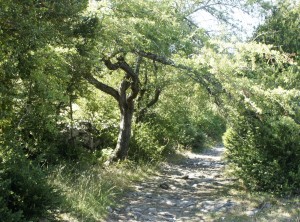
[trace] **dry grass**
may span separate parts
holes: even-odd
[[[258,221],[267,222],[271,221],[278,222],[284,221],[295,222],[300,222],[300,197],[295,196],[287,198],[279,198],[267,193],[251,193],[251,194],[236,187],[229,189],[227,193],[223,193],[224,197],[231,199],[234,203],[239,203],[229,211],[225,212],[220,212],[211,214],[211,221],[244,222],[251,222]]]
[[[88,167],[84,167],[79,165],[61,165],[56,167],[51,172],[49,178],[50,183],[56,186],[63,195],[64,199],[59,212],[55,214],[58,221],[87,222],[100,221],[107,213],[108,208],[116,205],[116,200],[125,192],[129,189],[134,182],[141,181],[154,172],[155,166],[146,164],[137,166],[129,162],[124,162],[122,163],[113,165],[108,168],[104,168],[100,165],[96,165]]]

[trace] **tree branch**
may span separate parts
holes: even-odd
[[[141,56],[152,60],[163,64],[172,66],[176,67],[176,66],[175,62],[170,59],[166,58],[166,57],[155,54],[142,51],[135,51],[136,54]]]
[[[222,87],[218,80],[213,77],[215,76],[204,73],[200,73],[199,71],[195,70],[188,66],[186,66],[182,64],[177,64],[172,60],[166,57],[154,54],[141,51],[136,51],[136,54],[160,63],[167,65],[183,70],[187,71],[190,73],[188,75],[195,80],[205,87],[209,94],[212,95],[222,92]],[[216,90],[215,91],[214,93],[212,89]],[[203,78],[198,78],[201,76]]]
[[[117,62],[118,68],[120,68],[121,69],[131,77],[129,78],[136,79],[137,77],[137,76],[135,72],[129,65],[125,60],[124,57],[118,57],[120,58],[116,58],[118,59],[118,64]]]
[[[135,67],[134,71],[130,66],[125,60],[123,56],[121,56],[117,58],[118,62],[117,63],[113,63],[108,59],[103,59],[103,61],[107,68],[114,71],[115,70],[119,69],[123,70],[126,74],[126,75],[120,86],[120,94],[119,98],[121,98],[123,102],[127,101],[128,102],[132,102],[137,96],[139,92],[139,79],[138,77],[140,65],[142,61],[142,57],[138,56]],[[126,92],[129,87],[131,87],[131,91],[130,95],[129,95],[126,100]]]
[[[139,92],[139,88],[138,83],[139,85],[139,80],[138,76],[139,68],[141,62],[142,57],[138,56],[141,57],[137,59],[136,70],[133,70],[129,65],[124,59],[123,57],[118,58],[118,62],[119,66],[122,70],[126,72],[126,74],[130,77],[131,81],[130,83],[131,89],[131,94],[128,96],[127,101],[128,102],[132,102],[137,96]]]
[[[140,103],[142,100],[147,90],[146,88],[148,81],[148,73],[146,68],[145,71],[145,78],[143,84],[142,83],[143,88],[141,88],[137,99],[137,107],[139,111],[140,108]]]
[[[153,99],[143,108],[138,112],[136,121],[137,123],[141,121],[142,121],[143,118],[147,112],[149,108],[156,104],[158,102],[161,91],[161,90],[157,88],[155,91],[155,94]]]
[[[142,57],[140,56],[138,56],[136,60],[135,69],[135,74],[138,76],[139,75],[140,67],[142,61]]]
[[[155,91],[155,93],[154,98],[145,106],[148,108],[152,107],[153,105],[157,103],[161,92],[161,90],[157,88]]]
[[[91,75],[84,76],[84,78],[91,84],[95,86],[95,87],[103,92],[108,94],[112,96],[118,101],[119,101],[120,97],[119,93],[118,92],[118,91],[111,87],[101,82]]]
[[[110,70],[116,70],[120,68],[120,65],[117,63],[113,64],[109,59],[102,59],[102,60],[107,68]]]

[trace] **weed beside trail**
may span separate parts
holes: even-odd
[[[271,221],[278,222],[286,221],[291,222],[300,222],[300,197],[295,196],[291,197],[280,198],[273,195],[269,193],[265,193],[257,192],[250,193],[240,189],[236,189],[236,187],[229,191],[226,195],[230,199],[238,204],[229,211],[216,213],[211,214],[212,221],[241,222],[267,222]]]
[[[139,166],[136,166],[129,162],[124,163],[111,166],[107,169],[100,165],[88,166],[83,166],[79,164],[70,164],[60,165],[52,169],[49,174],[49,182],[57,187],[57,188],[63,195],[64,199],[61,205],[59,212],[56,213],[57,220],[75,221],[98,221],[104,217],[110,207],[115,206],[118,195],[119,196],[125,191],[130,189],[130,185],[134,182],[140,181],[146,178],[156,166],[144,164]]]
[[[216,153],[208,151],[201,154],[178,153],[170,156],[168,163],[161,163],[161,167],[152,164],[133,163],[129,161],[112,165],[106,168],[101,165],[88,166],[88,164],[63,164],[49,170],[49,182],[56,187],[63,197],[63,201],[55,215],[56,221],[76,222],[117,221],[117,217],[140,221],[144,221],[140,218],[135,218],[135,209],[143,210],[145,218],[149,216],[148,211],[152,208],[151,215],[152,219],[163,217],[159,212],[164,209],[162,204],[157,207],[157,203],[165,203],[165,199],[175,203],[174,206],[165,206],[165,211],[175,216],[177,221],[184,221],[184,218],[189,218],[189,221],[200,221],[201,217],[205,221],[289,221],[300,221],[300,197],[279,198],[267,193],[250,193],[243,189],[235,179],[226,184],[227,179],[217,176],[223,173],[224,168],[219,164],[218,159],[212,159]],[[160,189],[158,185],[164,182],[169,185],[170,190]],[[191,204],[189,211],[185,211],[185,203]],[[152,214],[155,208],[157,214]],[[131,208],[127,209],[129,203]],[[147,197],[151,194],[151,198]]]

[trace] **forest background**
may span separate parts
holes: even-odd
[[[227,150],[226,155],[235,175],[247,190],[269,192],[275,195],[299,195],[300,179],[300,116],[299,109],[300,83],[299,61],[300,41],[299,20],[300,6],[298,1],[283,0],[272,3],[268,1],[166,0],[127,1],[107,0],[98,1],[74,0],[49,1],[35,0],[20,1],[1,0],[0,23],[0,104],[1,108],[0,129],[0,213],[2,221],[28,221],[69,211],[74,214],[97,220],[105,214],[105,207],[113,202],[116,194],[133,178],[142,176],[133,172],[158,163],[179,150],[186,149],[198,150],[223,140]],[[264,22],[256,28],[253,35],[245,40],[240,36],[241,28],[231,15],[237,9],[265,17]],[[199,27],[191,16],[203,9],[225,27],[218,33]]]

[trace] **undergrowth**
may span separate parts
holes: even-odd
[[[218,198],[222,199],[223,198],[229,200],[234,203],[234,206],[230,209],[223,211],[212,212],[209,216],[210,216],[209,221],[242,222],[267,222],[271,221],[278,222],[284,221],[295,222],[300,222],[300,196],[294,195],[279,196],[273,193],[268,192],[256,191],[250,191],[246,188],[241,180],[233,177],[232,170],[231,166],[227,166],[224,174],[225,178],[231,178],[234,182],[227,185],[225,189],[223,189],[223,193],[219,193]]]
[[[64,200],[56,216],[57,220],[78,221],[90,222],[102,220],[108,211],[107,209],[118,204],[117,200],[124,192],[129,190],[132,183],[134,182],[141,181],[153,172],[156,166],[147,164],[146,163],[137,165],[129,161],[125,162],[116,164],[105,168],[101,165],[96,165],[90,166],[77,163],[75,164],[66,164],[57,166],[50,170],[49,171],[49,182],[57,187],[64,196]]]
[[[268,222],[270,221],[279,222],[283,221],[298,222],[300,221],[300,196],[293,196],[282,198],[269,193],[263,192],[251,192],[239,189],[232,189],[227,193],[226,198],[230,198],[230,200],[238,204],[228,211],[222,212],[215,212],[211,214],[211,221],[240,222],[254,222],[258,221],[263,222]]]

